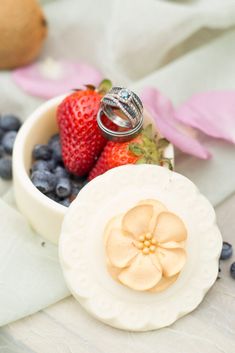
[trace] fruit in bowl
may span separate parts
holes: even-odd
[[[86,178],[77,176],[71,173],[66,169],[62,158],[60,138],[59,133],[55,133],[49,140],[47,144],[36,144],[33,149],[32,153],[33,161],[30,171],[30,177],[32,182],[37,189],[52,200],[59,203],[64,206],[68,207],[75,198],[81,189],[87,182]]]
[[[150,128],[146,126],[141,135],[132,141],[122,143],[107,141],[102,135],[97,125],[96,117],[103,92],[99,92],[89,85],[84,91],[77,91],[67,95],[57,97],[41,105],[27,120],[21,129],[15,141],[13,157],[13,169],[15,196],[18,207],[27,218],[36,231],[52,242],[57,243],[62,222],[68,206],[88,181],[109,169],[129,163],[146,163],[169,164],[173,157],[173,147],[164,139],[154,136],[147,136],[150,132]],[[156,134],[155,125],[148,113],[144,111],[145,126],[152,122]]]
[[[36,144],[32,151],[33,163],[30,172],[31,180],[37,189],[54,201],[59,203],[64,206],[69,206],[86,183],[94,178],[115,167],[127,164],[162,164],[168,162],[169,167],[171,164],[170,160],[164,157],[164,149],[168,145],[168,141],[162,138],[157,138],[152,130],[152,125],[148,125],[138,136],[126,142],[118,142],[108,141],[102,134],[98,126],[96,119],[102,96],[110,87],[110,81],[104,80],[96,90],[93,86],[88,86],[87,89],[77,91],[67,96],[59,105],[57,111],[57,120],[59,133],[52,135],[46,144]]]
[[[50,198],[64,206],[69,206],[80,190],[86,183],[86,176],[92,168],[96,160],[107,142],[100,132],[96,119],[99,108],[101,98],[103,93],[110,88],[110,81],[104,80],[96,90],[94,86],[88,86],[87,89],[77,91],[69,95],[58,105],[57,114],[57,124],[61,134],[52,135],[47,144],[36,144],[33,149],[32,155],[33,159],[33,164],[30,170],[31,181],[37,188],[37,189]]]

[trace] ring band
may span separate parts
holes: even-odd
[[[102,98],[99,113],[98,111],[97,119],[98,125],[102,132],[105,137],[111,140],[120,141],[125,141],[129,140],[135,136],[139,133],[143,125],[143,105],[140,99],[137,94],[130,90],[122,87],[112,87],[112,89]],[[102,117],[103,114],[113,123],[117,126],[126,130],[116,131],[112,130],[103,124]]]
[[[100,109],[97,116],[97,121],[98,125],[102,132],[105,137],[110,140],[117,142],[124,142],[129,140],[133,138],[138,135],[142,128],[143,124],[143,115],[141,118],[138,124],[135,128],[124,131],[115,131],[110,129],[103,124],[102,119],[102,114],[104,114],[103,110]]]
[[[102,104],[102,106],[100,110],[102,110],[105,115],[116,125],[120,127],[126,128],[130,128],[132,127],[130,121],[124,119],[118,115],[114,113],[111,107],[106,105],[106,106]]]

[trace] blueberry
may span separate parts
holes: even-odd
[[[84,186],[80,185],[82,186],[78,185],[73,185],[72,188],[72,194],[74,197],[75,198],[78,194],[82,188]]]
[[[235,280],[235,263],[234,261],[231,265],[230,269],[230,273],[233,279],[234,278]]]
[[[56,178],[51,172],[47,171],[34,171],[31,176],[31,180],[35,187],[43,193],[45,194],[50,192],[54,190],[55,188],[56,182]]]
[[[65,198],[67,199],[60,200],[59,203],[64,206],[67,207],[69,207],[71,202],[70,202],[69,198]]]
[[[77,196],[79,192],[80,192],[84,185],[85,181],[85,180],[80,179],[82,180],[78,181],[72,180],[72,186],[71,199],[74,200]]]
[[[83,183],[87,180],[86,176],[81,177],[73,174],[71,174],[71,179],[75,182],[79,183]]]
[[[32,165],[30,172],[31,170],[31,174],[32,173],[36,171],[50,171],[49,164],[49,162],[42,160],[37,160],[39,161],[35,161]]]
[[[5,131],[18,131],[21,125],[19,118],[12,114],[5,114],[1,116],[0,121],[0,128],[4,130]]]
[[[58,178],[68,178],[69,175],[67,171],[64,167],[60,166],[57,166],[54,171],[54,173],[57,177]]]
[[[33,158],[36,160],[50,160],[52,155],[52,151],[50,147],[48,145],[38,144],[34,146],[33,153]]]
[[[0,141],[1,141],[5,133],[5,132],[1,127],[0,129]]]
[[[70,195],[71,193],[71,183],[69,179],[64,177],[65,178],[60,178],[56,186],[56,193],[60,198],[64,198]]]
[[[48,163],[48,167],[50,171],[54,172],[55,169],[57,165],[57,161],[53,159],[50,160],[46,163]]]
[[[85,180],[83,184],[83,187],[89,183],[89,180]]]
[[[0,177],[5,180],[9,180],[12,179],[12,160],[9,158],[4,158],[0,159]]]
[[[60,137],[58,133],[56,134],[55,134],[49,139],[48,144],[51,148],[55,142],[56,144],[59,140],[60,142]]]
[[[87,181],[87,178],[85,177],[79,177],[75,175],[72,175],[71,173],[71,178],[74,185],[79,185],[83,187]]]
[[[75,195],[77,195],[80,191],[82,188],[82,186],[73,186],[72,190],[72,194]]]
[[[5,155],[5,151],[3,146],[1,144],[0,147],[0,158],[1,158]]]
[[[54,158],[57,162],[61,162],[62,160],[62,156],[61,145],[59,141],[56,142],[51,146],[52,150],[52,154],[53,160]]]
[[[49,141],[48,144],[52,151],[52,158],[56,160],[57,162],[61,162],[62,160],[62,156],[61,147],[60,138],[59,134],[56,134],[52,136]]]
[[[7,154],[12,154],[14,144],[17,133],[16,131],[8,131],[10,132],[6,132],[2,139],[2,145]]]
[[[221,260],[225,260],[230,258],[231,257],[233,252],[232,245],[226,242],[223,242],[223,245],[220,257]]]
[[[60,198],[56,195],[54,191],[50,192],[45,195],[50,198],[52,200],[56,202],[59,202],[60,200]]]

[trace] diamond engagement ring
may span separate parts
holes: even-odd
[[[120,87],[113,87],[102,99],[100,109],[97,116],[97,121],[100,128],[102,132],[105,137],[111,140],[118,141],[125,141],[129,140],[135,136],[139,133],[143,125],[143,106],[141,101],[137,94],[130,90],[126,88]],[[110,129],[104,121],[104,116],[115,125],[115,129]]]

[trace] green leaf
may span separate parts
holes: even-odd
[[[144,129],[142,133],[143,136],[149,139],[152,139],[153,137],[153,131],[152,124],[148,124]]]
[[[172,161],[172,159],[168,158],[162,158],[161,161],[162,163],[167,164],[168,168],[173,171],[174,169]]]
[[[154,165],[155,164],[159,164],[160,161],[159,154],[158,150],[155,150],[151,155],[151,159]]]
[[[163,138],[162,138],[158,140],[158,148],[162,148],[162,149],[167,147],[169,145],[169,141],[167,139]]]
[[[143,146],[148,149],[149,148],[153,147],[152,146],[152,143],[154,143],[150,140],[152,139],[150,139],[146,136],[142,136]]]
[[[142,158],[141,158],[134,164],[138,164],[136,165],[141,164],[146,164],[147,162],[146,158],[144,157]]]
[[[97,90],[100,94],[105,95],[112,87],[112,83],[109,79],[105,79],[103,80],[102,80],[97,89]]]
[[[144,150],[141,146],[140,144],[136,143],[130,143],[128,147],[129,151],[131,151],[134,155],[139,156],[143,155],[144,154]]]

